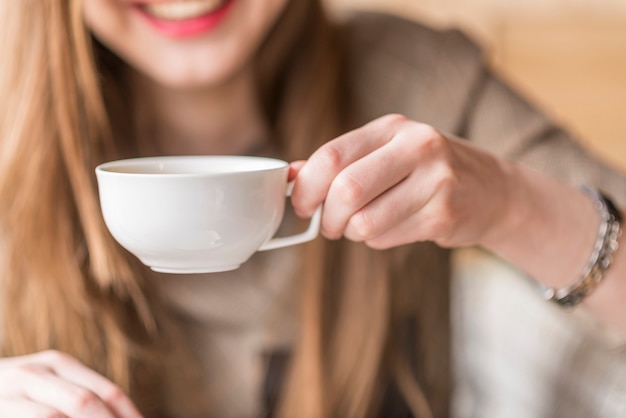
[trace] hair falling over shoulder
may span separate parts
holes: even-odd
[[[106,229],[99,210],[94,168],[101,161],[125,156],[115,139],[116,111],[103,93],[102,83],[113,75],[99,65],[98,50],[82,21],[82,0],[13,0],[0,3],[0,55],[5,58],[0,77],[0,265],[1,329],[0,356],[16,356],[49,349],[64,351],[127,389],[147,417],[158,417],[159,363],[172,329],[146,284],[146,269],[114,243]],[[370,252],[363,246],[341,242],[329,243],[320,239],[303,246],[302,329],[277,414],[283,418],[347,418],[368,417],[379,407],[381,384],[392,366],[394,310],[393,289],[387,252]],[[319,0],[292,0],[258,53],[257,64],[260,97],[279,146],[288,160],[306,158],[314,149],[346,128],[342,100],[342,61],[337,29],[326,19]],[[417,417],[431,416],[418,385],[402,366],[394,376]]]
[[[34,0],[1,2],[0,23],[6,30],[0,34],[0,53],[12,65],[5,65],[0,73],[0,182],[0,217],[2,297],[2,332],[1,351],[3,356],[14,356],[50,349],[66,352],[113,380],[132,394],[139,389],[139,380],[149,381],[151,346],[155,345],[156,325],[136,266],[110,238],[100,214],[93,171],[96,164],[114,155],[108,120],[91,49],[91,40],[84,27],[80,1]]]

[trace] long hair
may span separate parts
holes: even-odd
[[[1,356],[14,356],[50,349],[66,352],[118,383],[121,387],[140,398],[134,390],[153,383],[150,360],[157,344],[155,321],[142,280],[142,268],[112,240],[100,215],[93,170],[97,163],[116,155],[92,53],[91,42],[83,22],[80,1],[21,0],[1,3],[0,24],[5,28],[0,36],[0,52],[6,65],[0,73],[0,201],[2,303],[2,329]]]
[[[158,416],[158,360],[173,328],[167,326],[159,302],[145,285],[148,271],[116,244],[107,232],[99,210],[93,169],[97,163],[125,155],[113,132],[120,123],[110,97],[104,97],[103,83],[115,83],[115,66],[108,68],[82,21],[81,0],[16,0],[0,4],[0,51],[4,64],[0,76],[0,222],[2,321],[1,356],[16,356],[52,348],[69,353],[128,390],[147,416]],[[394,301],[395,287],[389,252],[371,252],[362,245],[342,241],[330,243],[319,239],[302,247],[302,330],[292,360],[279,409],[280,417],[350,418],[367,417],[379,406],[383,382],[389,369],[416,416],[430,416],[421,391],[394,342],[398,319]],[[305,158],[315,149],[347,128],[348,116],[344,108],[340,33],[325,17],[319,0],[292,0],[255,57],[260,100],[278,146],[287,160]]]

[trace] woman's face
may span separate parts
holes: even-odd
[[[217,85],[233,75],[247,63],[289,0],[84,0],[84,16],[87,26],[102,43],[139,72],[158,83],[169,87],[184,88]]]

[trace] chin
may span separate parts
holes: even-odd
[[[186,90],[197,88],[216,88],[229,82],[242,72],[241,66],[236,64],[228,65],[220,64],[222,65],[208,65],[204,64],[200,65],[172,66],[163,66],[152,71],[145,71],[143,75],[150,79],[157,84],[169,89]]]

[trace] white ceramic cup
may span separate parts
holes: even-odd
[[[291,192],[288,182],[288,163],[279,159],[239,156],[183,156],[140,158],[107,162],[96,168],[102,214],[110,233],[121,245],[155,271],[170,273],[199,273],[225,271],[236,269],[256,252],[298,244],[314,239],[319,233],[321,207],[315,212],[306,231],[292,236],[274,238],[283,218],[286,198]]]

